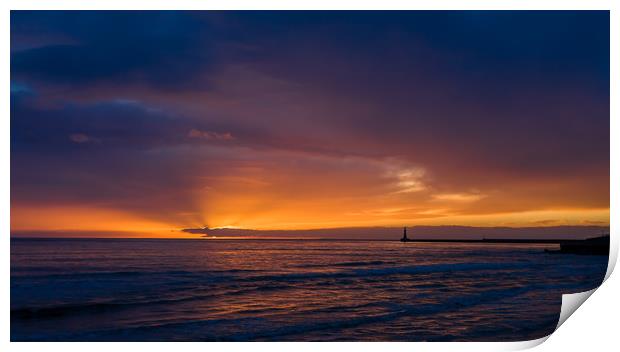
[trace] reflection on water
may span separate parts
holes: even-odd
[[[545,245],[512,245],[427,243],[421,244],[378,241],[219,241],[187,240],[11,240],[11,340],[116,341],[281,341],[285,340],[302,341],[417,341],[522,340],[542,337],[552,332],[558,320],[562,294],[589,290],[600,283],[606,271],[607,256],[545,255]]]

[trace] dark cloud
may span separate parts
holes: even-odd
[[[404,203],[431,202],[435,199],[477,199],[463,203],[452,213],[467,214],[583,206],[601,209],[609,206],[609,13],[604,11],[484,11],[312,12],[13,11],[11,15],[11,110],[12,200],[24,203],[79,204],[84,202],[172,219],[194,217],[199,225],[201,212],[220,206],[195,195],[219,182],[243,199],[228,208],[267,212],[278,200],[247,205],[246,194],[261,191],[255,198],[301,194],[310,198],[326,190],[344,199],[361,187],[369,207],[388,203],[370,193],[391,190],[393,178],[419,171],[423,178],[398,182],[415,182],[421,193],[400,195],[398,208],[409,209]],[[346,173],[347,159],[363,165],[352,175]],[[307,185],[305,194],[293,181]]]
[[[129,79],[140,81],[162,89],[205,88],[205,82],[199,80],[195,73],[208,68],[215,63],[212,40],[208,23],[182,12],[136,11],[39,11],[35,12],[12,11],[13,41],[27,41],[31,38],[49,37],[52,32],[59,37],[72,39],[67,44],[65,40],[54,41],[11,53],[11,71],[14,76],[37,81],[47,81],[62,84],[91,84],[99,81],[120,84]]]
[[[54,204],[58,206],[80,204],[87,206],[109,207],[137,213],[156,220],[184,219],[192,223],[201,222],[200,217],[193,205],[192,186],[197,169],[205,158],[200,147],[229,142],[231,134],[225,130],[218,130],[219,126],[207,126],[141,105],[135,102],[120,101],[86,105],[69,105],[52,108],[39,108],[31,99],[20,97],[18,93],[12,100],[11,113],[11,157],[12,201],[16,204]],[[196,126],[213,138],[189,138],[188,133]],[[209,175],[208,171],[199,171],[203,175]]]
[[[149,149],[174,146],[183,144],[225,141],[233,140],[231,133],[224,129],[225,124],[209,123],[189,119],[146,106],[134,101],[121,100],[89,104],[69,104],[58,107],[37,107],[32,99],[24,100],[15,93],[11,110],[12,121],[11,132],[13,151],[18,153],[23,150],[38,151],[44,154],[56,151],[74,152],[78,150],[74,144],[93,144],[91,148],[106,149]],[[198,131],[202,137],[212,138],[189,138],[192,131]]]
[[[580,239],[593,237],[610,229],[602,226],[591,226],[567,226],[527,227],[516,228],[506,227],[481,227],[459,226],[416,226],[409,228],[409,236],[418,239],[436,239],[479,240],[483,238],[492,239],[542,239],[553,240],[570,238],[571,239]],[[403,227],[360,227],[356,228],[333,228],[306,230],[262,230],[219,228],[212,229],[208,228],[189,228],[181,231],[192,234],[199,234],[205,237],[240,237],[289,238],[293,237],[306,238],[370,239],[397,239],[402,236]]]

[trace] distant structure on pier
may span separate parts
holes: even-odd
[[[407,229],[405,226],[403,229],[403,237],[399,240],[402,242],[408,242],[412,241],[407,237]]]

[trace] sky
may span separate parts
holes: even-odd
[[[195,236],[179,229],[200,227],[284,230],[353,227],[443,225],[530,227],[568,225],[609,226],[609,13],[605,11],[494,11],[232,12],[11,11],[11,233],[38,233],[174,237]]]

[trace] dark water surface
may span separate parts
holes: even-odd
[[[256,241],[113,239],[11,239],[11,340],[16,341],[305,341],[509,341],[539,338],[553,332],[559,316],[562,294],[589,290],[599,285],[605,274],[608,257],[600,256],[545,254],[544,249],[554,245],[411,243],[376,241]]]

